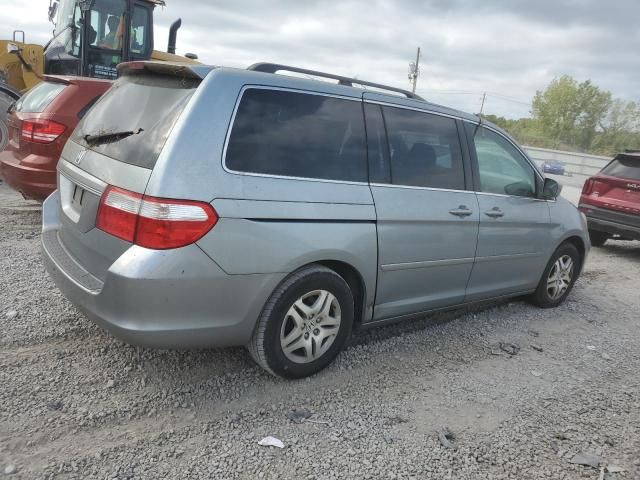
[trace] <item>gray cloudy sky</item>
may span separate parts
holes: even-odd
[[[178,35],[178,53],[194,52],[206,63],[243,67],[258,61],[271,61],[328,71],[408,88],[407,69],[418,45],[422,47],[421,72],[417,91],[429,100],[473,112],[479,111],[482,92],[488,92],[485,112],[515,117],[528,115],[531,99],[537,89],[543,89],[554,77],[567,73],[579,80],[591,79],[595,84],[626,100],[640,100],[638,81],[640,77],[640,0],[461,0],[331,1],[239,0],[232,1],[184,0],[167,0],[167,7],[156,10],[156,49],[166,49],[169,24],[177,17],[183,17],[183,26]],[[47,0],[0,0],[3,5],[0,21],[0,37],[7,37],[14,28],[26,30],[29,41],[44,42],[50,35],[51,27],[46,18]]]

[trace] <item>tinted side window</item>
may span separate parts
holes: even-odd
[[[387,129],[391,154],[391,183],[395,184],[425,187],[464,190],[465,182],[462,154],[455,120],[436,115],[392,107],[384,107],[383,111]]]
[[[145,55],[149,49],[150,43],[149,35],[150,13],[148,9],[136,5],[133,10],[131,31],[130,34],[130,51],[132,55]]]
[[[237,111],[227,147],[226,166],[235,171],[299,177],[367,182],[365,133],[361,102],[303,93],[263,89],[248,89],[244,93]]]
[[[536,187],[535,174],[532,166],[516,148],[506,139],[500,135],[483,127],[477,128],[468,124],[468,131],[475,147],[479,172],[480,187],[482,192],[520,196],[535,197]]]

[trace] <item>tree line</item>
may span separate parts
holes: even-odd
[[[544,91],[537,91],[532,102],[531,117],[514,120],[492,115],[483,115],[486,119],[505,129],[521,143],[530,146],[563,150],[569,150],[610,156],[626,149],[640,149],[640,103],[614,99],[611,92],[603,90],[588,80],[580,83],[567,74],[553,80]]]

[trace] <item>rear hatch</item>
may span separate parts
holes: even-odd
[[[65,249],[90,273],[102,281],[110,265],[131,246],[131,242],[106,233],[96,228],[96,217],[102,194],[110,185],[138,194],[143,194],[156,162],[175,124],[203,77],[199,72],[189,68],[170,64],[155,64],[148,61],[119,65],[120,77],[113,86],[91,109],[80,122],[64,149],[58,168],[58,186],[60,198],[60,215],[62,226],[58,236]]]
[[[613,220],[635,226],[640,226],[640,154],[632,153],[618,154],[599,174],[587,180],[584,186],[580,203],[608,211],[605,220]],[[598,217],[598,210],[589,213]]]

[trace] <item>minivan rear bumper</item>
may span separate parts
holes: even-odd
[[[42,249],[45,266],[56,285],[73,304],[93,321],[127,343],[158,348],[194,348],[239,346],[248,343],[257,319],[268,297],[285,274],[239,275],[228,275],[196,245],[172,250],[158,251],[132,246],[110,266],[103,281],[92,276],[71,256],[60,240],[58,214],[58,194],[56,190],[43,204],[43,224]]]

